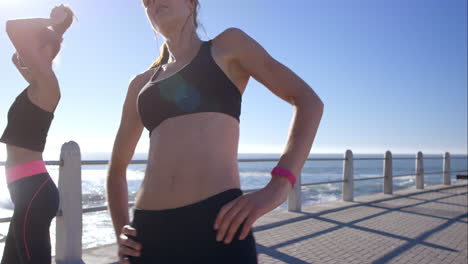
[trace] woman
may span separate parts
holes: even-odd
[[[7,183],[14,206],[14,211],[10,224],[1,264],[30,263],[51,263],[51,250],[49,229],[50,224],[58,209],[59,203],[59,196],[57,188],[47,171],[42,156],[48,131],[60,98],[60,92],[58,82],[52,68],[53,60],[60,50],[63,35],[73,21],[73,14],[70,8],[61,5],[53,8],[49,18],[38,18],[11,20],[7,21],[6,28],[9,37],[16,49],[12,61],[29,84],[16,98],[8,113],[8,124],[0,140],[7,145],[6,175]]]
[[[143,4],[148,18],[154,30],[165,37],[160,56],[150,69],[134,78],[130,83],[123,109],[121,122],[115,141],[109,167],[107,184],[108,202],[119,246],[120,263],[257,263],[256,245],[251,228],[256,219],[283,203],[294,183],[294,175],[299,175],[311,148],[323,110],[323,104],[313,90],[290,70],[269,56],[261,46],[241,30],[230,28],[210,41],[201,41],[196,33],[198,0],[144,0]],[[295,114],[286,149],[272,175],[271,181],[261,190],[243,195],[240,186],[237,158],[239,132],[239,119],[242,95],[250,77],[254,77],[274,93],[295,107]],[[129,221],[126,170],[144,127],[150,131],[150,146],[146,173],[136,199],[133,222]]]

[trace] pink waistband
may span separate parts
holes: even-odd
[[[6,169],[6,174],[7,184],[9,184],[20,179],[35,175],[42,173],[46,173],[47,171],[44,160],[36,160],[38,161],[33,161],[22,164],[12,167]]]

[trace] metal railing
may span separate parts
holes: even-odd
[[[295,185],[288,196],[288,211],[298,212],[302,210],[301,192],[303,187],[317,185],[342,183],[343,201],[354,201],[354,182],[384,179],[383,192],[387,194],[393,194],[393,178],[402,177],[416,177],[416,188],[424,189],[424,175],[435,174],[443,174],[442,181],[443,185],[451,185],[451,179],[450,174],[456,172],[466,172],[466,170],[456,171],[450,171],[450,160],[455,159],[467,159],[467,157],[451,157],[447,151],[443,157],[443,171],[424,173],[423,162],[427,159],[441,159],[436,157],[423,157],[422,152],[418,152],[415,157],[392,157],[392,152],[386,151],[384,158],[354,158],[351,150],[347,150],[342,158],[309,158],[305,161],[343,161],[343,168],[342,179],[318,182],[302,183],[302,178],[299,174]],[[46,165],[59,165],[59,177],[58,186],[60,193],[60,208],[56,218],[56,263],[83,263],[81,259],[82,253],[82,214],[87,213],[105,211],[108,207],[102,206],[82,208],[81,176],[81,165],[107,165],[109,160],[82,160],[79,145],[72,141],[62,145],[59,161],[46,161]],[[384,164],[382,176],[359,178],[354,178],[354,162],[362,160],[383,160]],[[393,160],[416,160],[416,172],[411,174],[393,175]],[[238,159],[239,163],[252,162],[277,162],[279,159]],[[131,160],[130,165],[147,164],[147,160]],[[261,188],[243,190],[244,194],[262,189]],[[0,218],[0,223],[10,222],[11,218]],[[6,162],[0,162],[0,166],[4,166]],[[135,205],[131,201],[129,207]]]

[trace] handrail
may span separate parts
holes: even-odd
[[[109,160],[82,160],[81,165],[105,165],[109,164]],[[247,159],[243,158],[238,160],[238,162],[275,162],[279,160],[274,158],[266,159]],[[345,161],[345,158],[309,158],[305,161]],[[64,164],[62,160],[48,160],[50,161],[45,161],[46,165],[56,165],[60,166]],[[149,160],[131,160],[128,165],[143,164],[147,164]],[[393,160],[415,160],[417,157],[393,157]],[[353,158],[353,160],[386,160],[383,156],[382,158]],[[443,157],[425,157],[422,159],[439,159],[443,160]],[[450,159],[468,159],[468,156],[464,157],[460,157],[456,156],[457,157],[450,157]],[[6,162],[4,161],[0,161],[0,166],[5,166]]]
[[[345,181],[341,180],[335,180],[333,181],[317,182],[308,183],[300,185],[303,187],[304,186],[322,185],[325,184],[342,183]]]
[[[353,160],[384,160],[383,156],[382,158],[353,158]]]
[[[384,176],[380,176],[376,177],[372,177],[358,178],[354,178],[354,181],[362,181],[371,180],[380,179],[384,179]]]
[[[48,160],[50,161],[45,161],[45,164],[48,165],[54,165],[61,166],[63,165],[63,161],[59,160]],[[7,161],[0,161],[0,166],[5,166],[6,162]]]
[[[331,181],[315,182],[301,184],[301,187],[305,187],[310,186],[328,184],[341,183],[345,182],[342,180],[335,180]],[[96,207],[86,207],[82,209],[83,213],[89,213],[103,211],[105,211],[109,208],[106,206],[98,206]],[[355,178],[354,177],[354,181],[363,181],[380,179],[384,179],[384,176],[375,176],[377,177]],[[406,174],[402,175],[396,175],[392,176],[395,178],[400,177],[405,177],[416,176],[416,174]],[[247,193],[260,190],[262,188],[254,188],[256,189],[251,189],[241,190],[245,193]],[[7,217],[5,218],[0,218],[0,223],[10,222],[11,218],[12,217]],[[425,172],[425,174],[441,174],[444,172]],[[461,172],[465,172],[468,170],[459,170],[455,171],[448,171],[448,173]],[[135,202],[129,202],[129,207],[133,206]]]
[[[402,177],[407,177],[416,176],[416,174],[403,174],[401,175],[394,175],[393,178]]]
[[[109,160],[83,160],[81,165],[103,165],[108,164]],[[332,181],[315,182],[309,183],[301,184],[301,187],[305,187],[309,186],[318,185],[338,183],[343,183],[343,180],[334,180]],[[89,213],[93,212],[104,211],[109,208],[106,206],[99,206],[97,207],[87,207],[83,208],[83,213]],[[238,159],[239,162],[273,162],[278,161],[278,159]],[[308,161],[314,160],[319,161],[327,161],[334,160],[341,161],[346,160],[343,158],[312,158],[308,159]],[[354,181],[363,181],[379,179],[383,179],[385,176],[376,176],[378,177],[354,178]],[[146,164],[148,160],[132,160],[129,164]],[[46,161],[46,165],[61,165],[64,161]],[[353,160],[383,160],[380,158],[353,158]],[[393,178],[400,177],[405,177],[416,176],[416,174],[404,174],[402,175],[394,175]],[[260,190],[262,188],[253,189],[241,190],[245,193],[247,193]],[[11,217],[4,218],[0,218],[0,223],[9,222],[11,219]],[[431,174],[441,174],[445,172],[439,171],[437,172],[425,172],[426,175]],[[465,172],[467,170],[459,170],[455,171],[449,171],[449,173],[461,172]],[[414,158],[392,158],[395,159],[416,159]],[[133,206],[135,202],[130,202],[129,207]],[[0,162],[0,166],[5,164],[4,162]],[[458,158],[456,157],[451,157],[451,159]]]
[[[82,160],[81,163],[83,165],[108,165],[110,161],[111,160]],[[274,162],[278,161],[278,159],[272,158],[270,159],[238,159],[238,162]],[[345,159],[341,158],[309,158],[305,161],[342,161]],[[149,160],[131,160],[128,165],[143,164],[147,164]],[[63,161],[58,161],[54,160],[56,161],[45,161],[46,165],[59,165],[59,166],[63,165]],[[4,166],[6,162],[4,161],[0,161],[0,166]]]

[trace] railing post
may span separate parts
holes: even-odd
[[[296,182],[293,188],[289,194],[288,197],[288,211],[291,212],[300,212],[302,211],[301,206],[301,194],[302,196],[301,187],[302,182],[301,179],[301,175],[300,173],[296,179]]]
[[[450,163],[450,154],[449,152],[445,152],[445,154],[443,164],[443,184],[446,185],[451,185],[451,181],[450,172],[451,168]]]
[[[393,192],[393,172],[392,157],[392,153],[389,151],[388,150],[385,154],[384,167],[384,194],[392,194]]]
[[[346,201],[353,201],[354,199],[354,185],[353,164],[353,154],[351,150],[347,150],[344,157],[343,170],[343,200]]]
[[[73,264],[84,263],[82,260],[82,203],[81,180],[81,155],[79,145],[73,140],[62,145],[60,157],[62,164],[59,170],[59,179],[60,205],[60,211],[59,215],[56,219],[56,263],[61,264]]]
[[[420,150],[417,154],[416,163],[416,188],[419,189],[424,189],[424,175],[423,158],[423,154]]]

